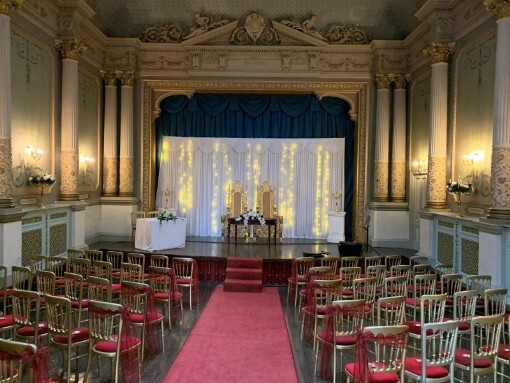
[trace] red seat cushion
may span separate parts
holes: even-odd
[[[133,323],[139,323],[137,324],[143,323],[144,319],[144,318],[143,314],[138,314],[130,313],[129,317],[129,321]],[[153,321],[163,318],[163,315],[160,313],[154,313],[152,320]]]
[[[373,383],[395,383],[399,382],[399,377],[396,373],[392,372],[370,372],[368,382]],[[350,375],[354,377],[354,381],[361,381],[362,377],[359,373],[362,368],[356,368],[356,363],[348,363],[345,368]],[[373,366],[381,368],[386,366],[379,363],[369,363]]]
[[[84,327],[78,327],[80,328],[76,328],[72,329],[71,336],[71,342],[74,343],[81,342],[89,339],[89,329]],[[68,340],[68,336],[62,335],[56,335],[52,338],[55,343],[66,344],[67,344]]]
[[[115,353],[117,349],[117,343],[113,341],[103,341],[96,343],[94,347],[97,351],[101,352],[110,353]],[[141,342],[139,338],[133,337],[122,337],[120,344],[120,350],[121,352],[129,349],[135,346],[140,345]]]
[[[121,284],[112,284],[111,286],[111,290],[112,292],[116,292],[121,290]]]
[[[187,278],[183,279],[177,278],[176,281],[177,284],[185,285],[189,285],[190,283],[195,284],[199,281],[198,280],[194,278],[193,279],[189,279]],[[306,282],[306,278],[298,278],[298,282]],[[291,278],[288,279],[292,279],[292,276]]]
[[[413,306],[420,307],[420,301],[421,300],[408,297],[408,298],[405,299],[405,302],[406,306],[410,306],[415,307]],[[424,306],[426,307],[430,304],[428,302],[424,302]]]
[[[410,358],[406,358],[405,363],[405,370],[413,374],[421,377],[422,371],[422,359],[417,357],[412,357]],[[426,377],[430,379],[437,379],[446,377],[449,375],[449,371],[445,367],[439,366],[426,366]]]
[[[355,336],[347,336],[344,335],[340,336],[336,336],[335,339],[335,344],[338,345],[342,345],[347,346],[352,345],[356,345],[356,340]],[[318,334],[319,338],[329,343],[332,343],[332,333],[322,332]]]
[[[349,289],[344,289],[346,290],[342,290],[341,292],[343,296],[352,296],[354,295],[353,291]]]
[[[119,271],[115,271],[113,272],[112,273],[112,277],[119,277],[121,276],[121,272]]]
[[[71,308],[76,309],[78,309],[80,306],[78,301],[71,301]],[[88,308],[89,304],[88,300],[87,299],[83,299],[85,300],[82,300],[82,304],[81,308],[83,309]]]
[[[500,344],[502,345],[499,345],[498,353],[498,357],[502,359],[509,360],[510,360],[510,345],[504,344]]]
[[[30,336],[34,336],[35,332],[35,328],[31,326],[25,326],[17,329],[16,332],[19,336],[30,337]],[[39,322],[38,325],[38,335],[46,334],[48,331],[48,327],[46,322]]]
[[[398,309],[400,305],[392,303],[388,304],[385,302],[381,302],[380,305],[380,307],[388,310],[394,310]]]
[[[12,315],[7,315],[5,316],[0,318],[0,328],[3,328],[13,326],[14,322],[13,317]]]
[[[56,285],[60,286],[64,286],[65,284],[65,280],[63,279],[56,279],[55,282]]]
[[[404,325],[407,325],[409,328],[410,333],[418,335],[421,335],[421,322],[419,321],[407,321],[409,322],[404,322]],[[433,335],[433,331],[432,330],[428,330],[426,335],[429,336],[429,335]]]
[[[470,363],[470,351],[466,349],[457,349],[455,353],[455,362],[461,365],[469,367]],[[492,366],[492,362],[490,359],[484,358],[475,358],[474,363],[474,367],[477,368],[487,368]]]

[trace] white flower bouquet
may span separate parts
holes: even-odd
[[[236,221],[244,220],[244,225],[247,226],[250,220],[259,220],[257,221],[261,224],[259,225],[265,225],[265,220],[263,216],[258,211],[254,211],[251,209],[243,213],[238,217],[237,216]]]
[[[28,178],[28,182],[32,185],[43,186],[48,186],[53,184],[57,181],[56,180],[55,176],[50,174],[45,174],[41,175],[33,175]]]

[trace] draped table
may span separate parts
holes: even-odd
[[[278,236],[277,219],[273,218],[267,219],[266,217],[265,223],[268,227],[268,237],[269,243],[271,240],[271,227],[274,227],[274,237],[275,243]],[[237,218],[228,218],[228,238],[230,238],[231,225],[234,225],[235,241],[237,241],[237,232],[240,225],[244,226],[244,220],[237,220]],[[250,238],[253,237],[253,226],[261,226],[260,222],[256,219],[249,219],[247,225],[250,229]]]
[[[187,220],[184,218],[178,218],[173,221],[165,221],[159,222],[158,218],[141,218],[136,220],[135,243],[135,248],[136,248],[148,251],[155,251],[164,249],[181,248],[185,246]]]

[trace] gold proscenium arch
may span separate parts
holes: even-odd
[[[348,102],[351,108],[349,112],[350,117],[355,123],[355,157],[353,204],[353,239],[361,240],[366,204],[366,163],[367,159],[366,146],[367,120],[367,82],[300,82],[254,81],[213,81],[173,80],[144,80],[143,84],[142,147],[142,175],[141,189],[142,209],[148,211],[155,208],[156,182],[155,176],[156,160],[156,138],[155,119],[160,116],[160,102],[167,97],[174,95],[186,95],[191,98],[194,93],[241,93],[286,94],[301,93],[316,94],[319,99],[326,97],[338,97]]]

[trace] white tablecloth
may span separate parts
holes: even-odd
[[[135,245],[136,248],[148,251],[155,251],[164,249],[181,248],[185,246],[186,230],[186,218],[179,218],[174,221],[164,221],[160,223],[157,218],[142,218],[136,220]]]

